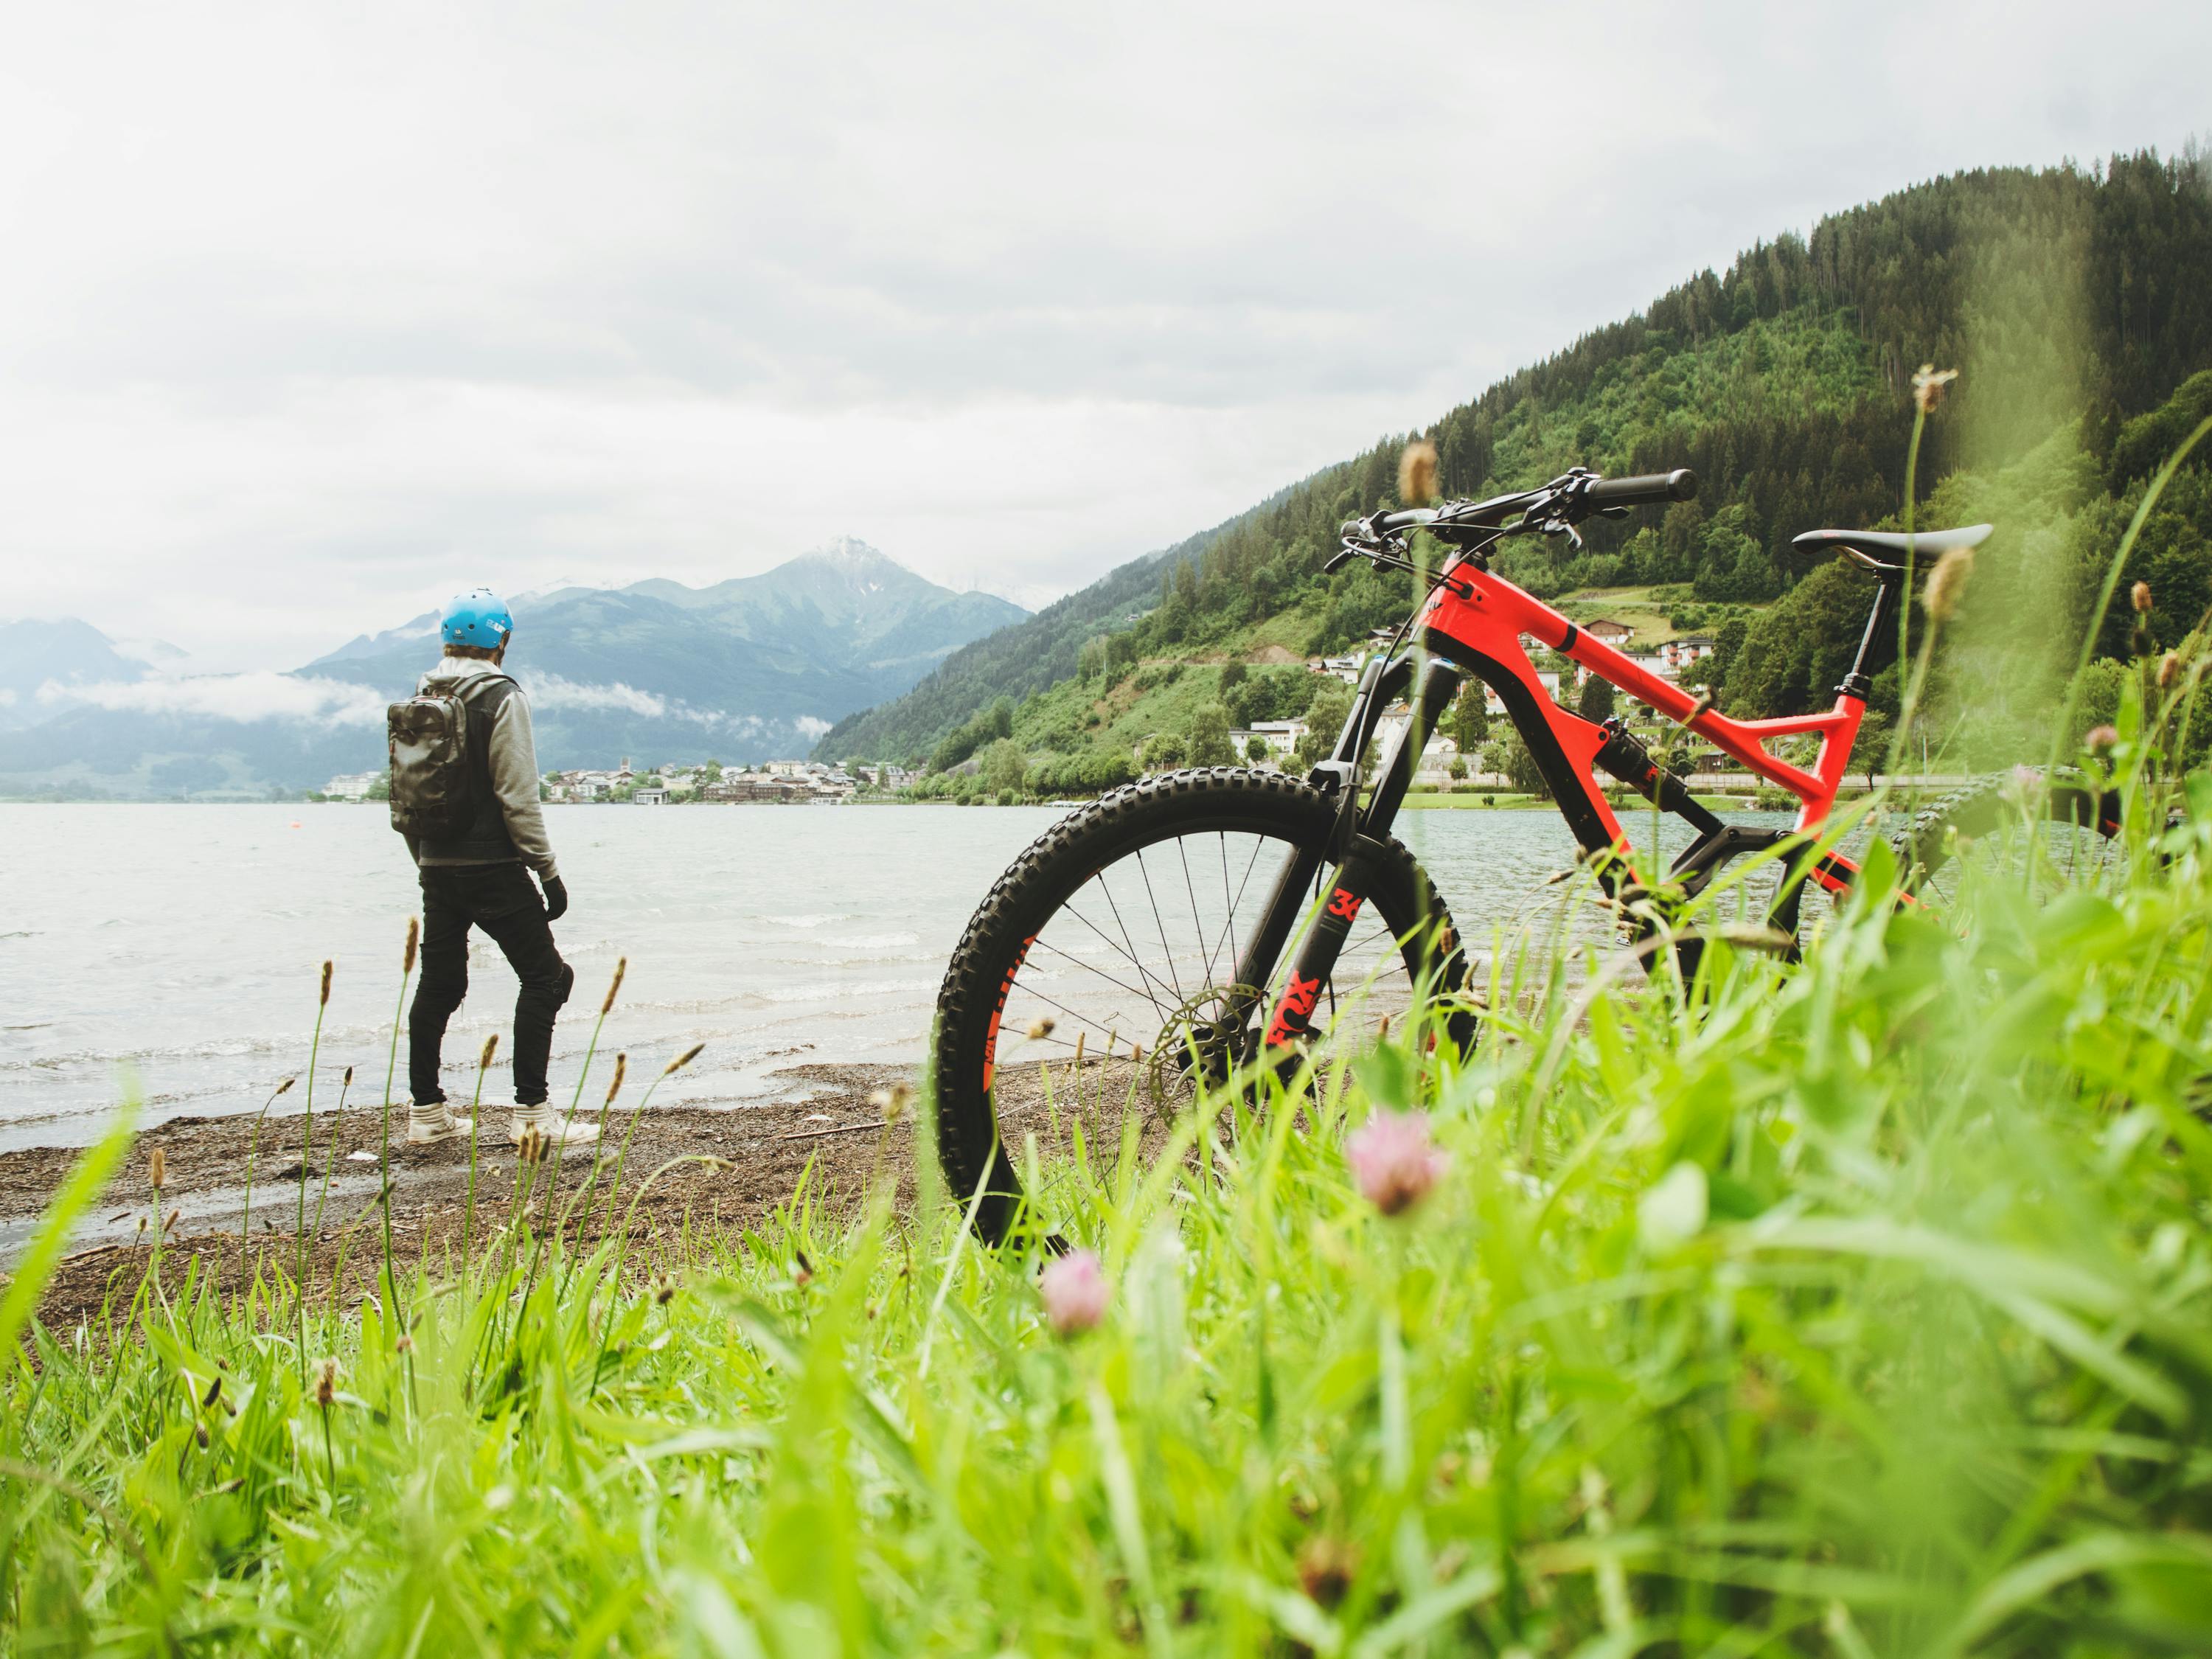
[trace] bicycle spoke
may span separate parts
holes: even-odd
[[[1178,838],[1176,846],[1185,878],[1187,892],[1190,899],[1194,928],[1202,944],[1206,943],[1206,929],[1200,918],[1197,900],[1182,841]],[[1212,949],[1208,945],[1205,960],[1206,975],[1205,984],[1214,984]]]
[[[1139,848],[1135,854],[1135,859],[1154,917],[1164,954],[1178,1004],[1185,999],[1179,984],[1179,976],[1175,974],[1173,955],[1166,942],[1164,924],[1152,884],[1143,848]]]
[[[1146,969],[1136,954],[1125,922],[1122,919],[1111,891],[1098,876],[1094,875],[1092,880],[1097,882],[1102,893],[1105,897],[1127,947],[1123,953],[1132,963],[1137,967],[1140,976],[1149,984],[1158,984],[1158,978]],[[1158,1000],[1148,993],[1146,997],[1157,1009],[1159,1006]],[[1181,994],[1177,990],[1175,1000],[1180,1003]]]
[[[1118,1024],[1104,1024],[1076,1011],[1037,990],[1032,986],[1024,986],[1024,994],[1064,1013],[1109,1038],[1109,1045],[1114,1036],[1118,1033]],[[1038,1041],[1051,1040],[1066,1042],[1062,1039],[1037,1038]],[[1109,1018],[1118,1018],[1118,1014]]]
[[[1063,960],[1135,996],[1152,1000],[1147,993],[1106,973],[1094,965],[1081,961],[1057,945],[1040,937],[1033,945],[1033,949],[1040,947],[1051,951]]]
[[[1265,842],[1255,836],[1253,853],[1239,881],[1234,899],[1227,899],[1224,928],[1231,951],[1228,960],[1232,969],[1241,966],[1243,960],[1242,951],[1236,937],[1236,918]],[[1228,861],[1224,833],[1221,837],[1224,896],[1226,900]]]

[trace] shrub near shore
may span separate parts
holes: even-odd
[[[1048,1172],[1052,1226],[1090,1255],[1065,1272],[1040,1250],[984,1251],[926,1170],[916,1211],[835,1214],[802,1192],[758,1231],[682,1240],[647,1274],[528,1234],[359,1307],[295,1309],[281,1280],[241,1299],[141,1294],[104,1329],[33,1331],[6,1387],[3,1583],[15,1646],[418,1653],[434,1644],[511,1651],[883,1652],[1020,1650],[1630,1652],[1651,1645],[1872,1652],[2137,1651],[2197,1645],[2212,1618],[2212,1261],[2204,1012],[2212,995],[2212,859],[2200,823],[2126,848],[2127,872],[2041,906],[1994,885],[1941,919],[1863,892],[1798,967],[1715,945],[1691,988],[1599,969],[1578,986],[1529,949],[1495,958],[1484,1038],[1463,1065],[1429,1052],[1417,1024],[1298,1102],[1214,1097],[1158,1160],[1093,1143]],[[37,1291],[31,1268],[0,1310],[12,1336]]]

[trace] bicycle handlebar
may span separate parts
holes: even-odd
[[[1687,469],[1617,478],[1603,478],[1578,468],[1539,489],[1497,497],[1484,502],[1449,502],[1442,508],[1413,508],[1348,520],[1341,526],[1342,549],[1322,567],[1331,574],[1353,556],[1377,559],[1400,532],[1427,526],[1448,540],[1462,539],[1472,532],[1492,542],[1503,534],[1571,532],[1575,525],[1595,513],[1617,513],[1629,507],[1692,500],[1697,493],[1696,476]]]
[[[1688,469],[1676,469],[1667,473],[1595,479],[1583,490],[1582,499],[1591,506],[1600,507],[1654,505],[1692,500],[1697,493],[1697,479]]]
[[[1418,508],[1377,515],[1371,520],[1376,529],[1386,532],[1402,529],[1416,527],[1433,522],[1437,516],[1435,509]]]

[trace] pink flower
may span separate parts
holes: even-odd
[[[1377,1111],[1346,1140],[1346,1157],[1361,1194],[1386,1215],[1396,1215],[1411,1207],[1426,1194],[1445,1169],[1445,1156],[1431,1146],[1429,1121],[1426,1114]]]
[[[2106,723],[2093,728],[2085,736],[2084,745],[2094,753],[2106,753],[2117,746],[2119,741],[2119,735],[2115,726]]]
[[[1040,1275],[1039,1286],[1048,1321],[1058,1335],[1069,1336],[1091,1329],[1101,1322],[1108,1305],[1110,1293],[1096,1253],[1079,1249],[1050,1262]]]

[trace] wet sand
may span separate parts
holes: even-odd
[[[142,1132],[103,1198],[78,1221],[67,1254],[42,1297],[41,1317],[54,1328],[120,1316],[144,1277],[161,1229],[161,1283],[173,1295],[193,1273],[238,1291],[264,1261],[289,1278],[301,1249],[315,1294],[338,1287],[345,1301],[372,1291],[383,1261],[378,1178],[381,1109],[355,1108],[313,1118],[301,1228],[302,1149],[309,1119],[178,1118]],[[609,1113],[598,1159],[575,1147],[538,1172],[530,1206],[536,1218],[567,1216],[569,1237],[592,1242],[627,1214],[637,1252],[646,1261],[686,1233],[737,1237],[790,1200],[806,1173],[808,1196],[835,1218],[850,1214],[877,1179],[896,1177],[900,1207],[912,1204],[915,1153],[910,1121],[885,1123],[878,1092],[910,1079],[906,1067],[808,1066],[781,1075],[815,1089],[810,1099],[723,1110],[683,1108]],[[470,1146],[466,1136],[424,1148],[404,1146],[404,1112],[394,1114],[392,1206],[394,1261],[409,1268],[426,1256],[434,1274],[507,1222],[520,1173],[502,1106],[487,1114],[477,1137],[474,1221],[468,1218]],[[1127,1062],[1085,1065],[1080,1107],[1059,1065],[1049,1114],[1036,1066],[1003,1071],[998,1097],[1003,1128],[1019,1158],[1021,1136],[1035,1133],[1042,1152],[1063,1148],[1080,1122],[1096,1159],[1116,1156],[1132,1079]],[[12,1266],[33,1234],[43,1207],[82,1154],[82,1149],[29,1148],[0,1154],[0,1258]],[[149,1183],[152,1152],[161,1149],[166,1170],[158,1204]],[[1147,1120],[1144,1139],[1157,1146],[1164,1126]],[[613,1181],[628,1137],[618,1197]]]

